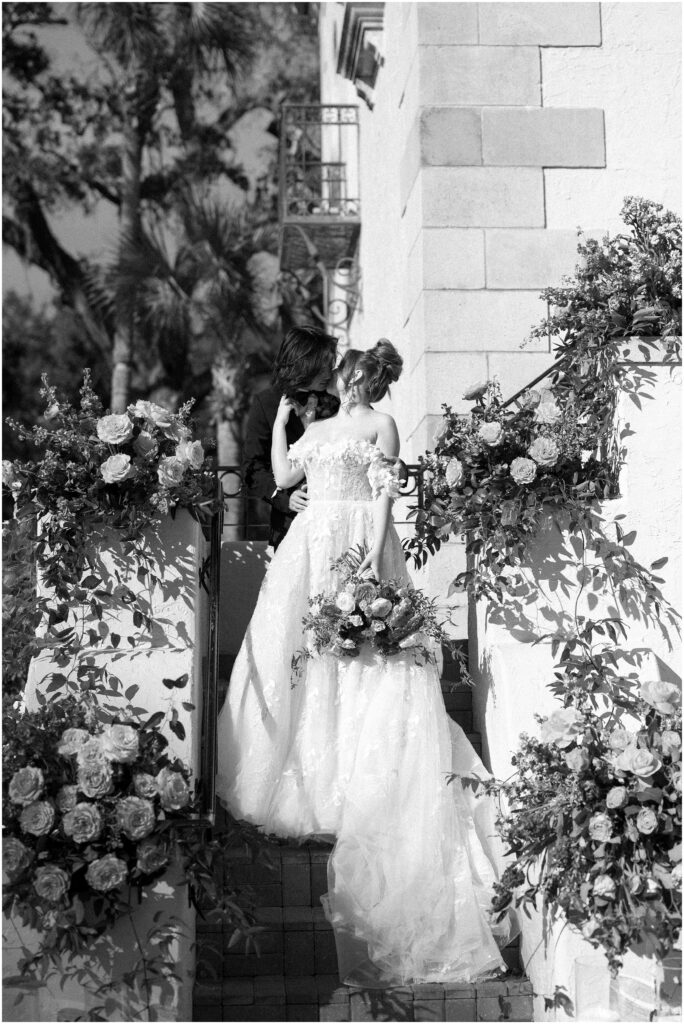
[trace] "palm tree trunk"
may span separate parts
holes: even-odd
[[[122,186],[120,216],[120,237],[133,241],[139,239],[141,233],[140,188],[143,141],[139,130],[138,117],[133,104],[128,109],[124,132],[124,141],[122,149]],[[136,298],[135,294],[120,294],[117,298],[117,320],[113,350],[111,389],[111,408],[113,413],[123,413],[129,403],[131,370],[136,341],[135,310]]]

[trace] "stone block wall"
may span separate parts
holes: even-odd
[[[360,139],[362,309],[355,315],[350,334],[353,346],[367,348],[383,335],[393,340],[406,360],[404,373],[384,406],[397,418],[404,458],[412,462],[430,446],[443,402],[466,412],[461,396],[466,385],[498,374],[505,395],[513,394],[549,366],[553,357],[548,340],[524,344],[530,331],[547,313],[538,293],[575,270],[578,225],[592,238],[620,228],[619,211],[625,194],[641,194],[679,209],[679,6],[673,3],[386,3],[381,47],[383,58],[369,109],[350,82],[336,73],[336,56],[345,5],[321,4],[321,101],[359,103]],[[455,572],[462,561],[456,545],[450,545]]]

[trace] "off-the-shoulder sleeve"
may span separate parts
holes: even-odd
[[[374,499],[378,498],[381,494],[385,494],[394,499],[400,495],[401,482],[399,476],[398,461],[388,457],[378,450],[375,454],[368,468],[368,478],[371,485],[372,493]]]

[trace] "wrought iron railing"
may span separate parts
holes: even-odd
[[[289,298],[295,316],[316,320],[340,336],[340,348],[347,345],[346,332],[360,303],[360,274],[357,257],[360,228],[358,107],[354,105],[283,105],[281,116],[279,185],[279,207],[281,283]]]
[[[223,491],[225,516],[224,521],[224,528],[233,530],[240,535],[239,539],[250,540],[268,540],[269,505],[260,498],[250,496],[244,488],[240,466],[234,465],[219,465],[216,470]],[[423,501],[423,463],[406,464],[407,475],[399,496],[395,501],[395,512],[392,520],[398,525],[404,525],[409,522],[408,509],[414,505],[421,506]]]
[[[217,479],[217,501],[215,510],[208,522],[203,523],[204,536],[209,542],[209,552],[200,569],[200,584],[208,595],[208,615],[206,643],[203,662],[203,688],[199,778],[200,782],[198,812],[200,825],[211,826],[215,823],[215,785],[217,754],[218,683],[219,663],[218,633],[220,602],[221,541],[223,532],[224,508],[221,484]]]

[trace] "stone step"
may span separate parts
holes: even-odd
[[[532,988],[528,979],[508,978],[471,984],[428,984],[381,990],[364,990],[341,985],[334,972],[315,976],[285,976],[281,974],[237,977],[198,982],[195,988],[194,1021],[512,1021],[532,1021]]]

